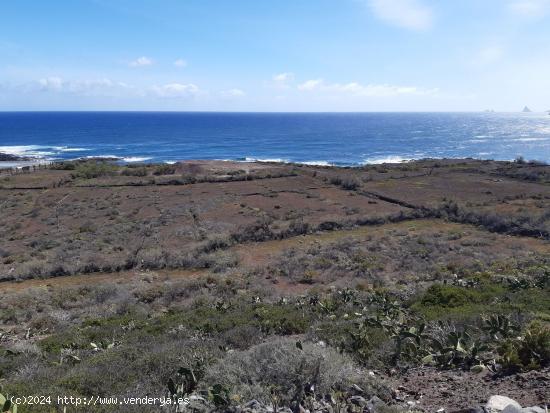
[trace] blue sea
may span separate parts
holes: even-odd
[[[546,114],[521,113],[254,113],[93,112],[2,112],[0,116],[0,152],[37,157],[46,160],[101,156],[121,157],[125,162],[170,162],[189,159],[258,160],[295,162],[313,164],[358,165],[426,158],[459,158],[466,157],[502,160],[510,160],[522,155],[525,159],[550,162],[550,116]]]

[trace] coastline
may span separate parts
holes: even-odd
[[[30,161],[0,161],[0,170],[3,169],[20,169],[25,167],[29,167],[41,165],[47,165],[52,163],[52,161],[34,160]]]
[[[519,156],[550,163],[550,117],[535,117],[516,114],[487,116],[483,114],[344,114],[337,116],[329,114],[302,115],[278,114],[271,115],[215,114],[176,114],[169,116],[157,113],[138,114],[134,113],[110,114],[85,113],[73,114],[28,114],[24,116],[6,115],[5,124],[9,126],[0,132],[0,151],[23,157],[35,157],[52,161],[91,157],[117,158],[126,163],[171,163],[186,159],[228,159],[234,161],[273,161],[314,165],[357,166],[368,164],[399,163],[403,161],[419,159],[461,158],[511,160]],[[30,121],[41,129],[31,133],[26,128]]]
[[[396,156],[391,156],[374,161],[357,164],[341,164],[331,163],[327,161],[305,161],[301,162],[278,159],[263,158],[227,159],[184,159],[176,161],[166,161],[162,162],[133,160],[129,161],[119,157],[91,156],[71,159],[48,159],[38,158],[7,161],[0,161],[0,170],[6,170],[13,169],[18,170],[23,168],[41,166],[64,162],[111,162],[122,166],[157,165],[172,165],[182,163],[205,162],[212,164],[220,163],[263,164],[309,166],[314,167],[349,168],[360,168],[369,166],[386,165],[391,166],[408,164],[418,162],[428,161],[451,162],[471,161],[504,162],[513,162],[519,160],[522,162],[543,165],[548,165],[547,162],[532,160],[525,160],[521,157],[514,159],[494,159],[478,157],[436,157],[414,158],[403,158]]]

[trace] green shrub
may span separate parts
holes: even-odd
[[[107,162],[97,161],[88,161],[90,162],[79,163],[71,174],[73,178],[91,179],[104,176],[109,176],[114,175],[117,170],[117,166]]]
[[[341,184],[341,187],[346,190],[357,190],[360,186],[361,185],[359,181],[357,179],[353,178],[347,178],[343,180]]]
[[[260,307],[256,311],[256,317],[260,323],[260,327],[267,333],[275,333],[281,335],[301,334],[306,332],[309,327],[311,321],[310,318],[293,306],[287,305],[265,305]]]
[[[331,348],[309,343],[297,343],[295,339],[277,339],[252,347],[247,351],[229,353],[223,360],[206,370],[203,386],[220,384],[229,389],[231,399],[245,401],[255,399],[267,405],[272,405],[274,394],[278,399],[281,406],[296,406],[302,403],[307,396],[310,388],[314,388],[316,395],[329,397],[334,391],[346,391],[352,383],[360,386],[368,396],[380,394],[383,398],[388,390],[355,367],[351,359]]]
[[[163,175],[171,175],[175,174],[176,170],[176,165],[168,164],[161,164],[163,165],[159,165],[154,169],[153,174],[154,175],[158,176]]]
[[[146,167],[144,166],[141,166],[137,167],[127,167],[121,171],[121,175],[127,176],[144,177],[148,175],[148,171]]]
[[[53,163],[50,167],[51,169],[60,170],[75,170],[76,168],[76,164],[77,163],[68,161],[70,162],[63,161],[65,162],[57,162]]]
[[[480,297],[475,291],[455,286],[435,284],[428,288],[421,300],[421,305],[426,306],[453,307],[459,307],[468,304],[476,303],[480,302]]]
[[[356,178],[352,177],[346,177],[334,176],[329,179],[329,181],[331,184],[339,186],[346,190],[356,190],[360,187],[360,183]]]
[[[503,286],[489,282],[481,281],[475,288],[460,286],[441,284],[434,284],[427,289],[424,294],[419,297],[412,303],[411,308],[429,319],[436,319],[440,318],[445,319],[455,317],[463,319],[474,317],[481,313],[493,313],[497,311],[511,311],[513,307],[511,304],[504,304],[503,299],[506,295],[506,290]]]
[[[519,338],[506,340],[498,349],[500,360],[504,368],[511,371],[527,370],[538,369],[550,365],[550,327],[539,322],[532,322],[526,329],[523,335]]]
[[[343,180],[341,177],[337,176],[332,176],[334,177],[330,177],[329,182],[330,183],[334,185],[338,185],[338,186],[342,184]]]

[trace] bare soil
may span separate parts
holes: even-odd
[[[155,174],[157,166],[145,166],[145,176],[123,175],[133,171],[121,168],[117,173],[87,179],[76,177],[73,171],[42,167],[26,172],[0,171],[0,302],[12,302],[41,292],[70,291],[83,287],[103,285],[125,289],[154,303],[156,289],[171,290],[187,280],[198,280],[209,288],[210,280],[222,278],[229,288],[233,281],[246,282],[249,289],[263,290],[276,297],[299,296],[313,290],[328,290],[335,287],[370,288],[378,281],[406,296],[455,271],[494,268],[505,276],[517,274],[509,269],[520,263],[550,257],[550,166],[467,160],[428,160],[405,164],[344,168],[282,164],[209,161],[190,161],[177,164],[169,174]],[[415,402],[415,406],[429,412],[444,408],[451,411],[483,403],[493,394],[508,395],[525,406],[550,404],[550,369],[505,376],[421,367],[391,374],[389,369],[375,373],[390,382],[397,403]],[[22,325],[1,325],[21,338],[36,316],[29,313]],[[182,299],[174,293],[172,305],[182,305],[191,299],[182,292]],[[166,311],[165,302],[151,305],[151,312]],[[449,213],[449,202],[460,205],[460,213]],[[70,320],[70,307],[62,307]],[[530,236],[518,236],[518,228]],[[291,266],[300,276],[293,276]],[[348,255],[340,253],[346,247]]]

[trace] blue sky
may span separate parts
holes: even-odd
[[[0,110],[196,110],[263,111],[472,111],[487,109],[518,111],[526,105],[538,111],[550,110],[550,0],[158,0],[19,0],[0,2]]]

